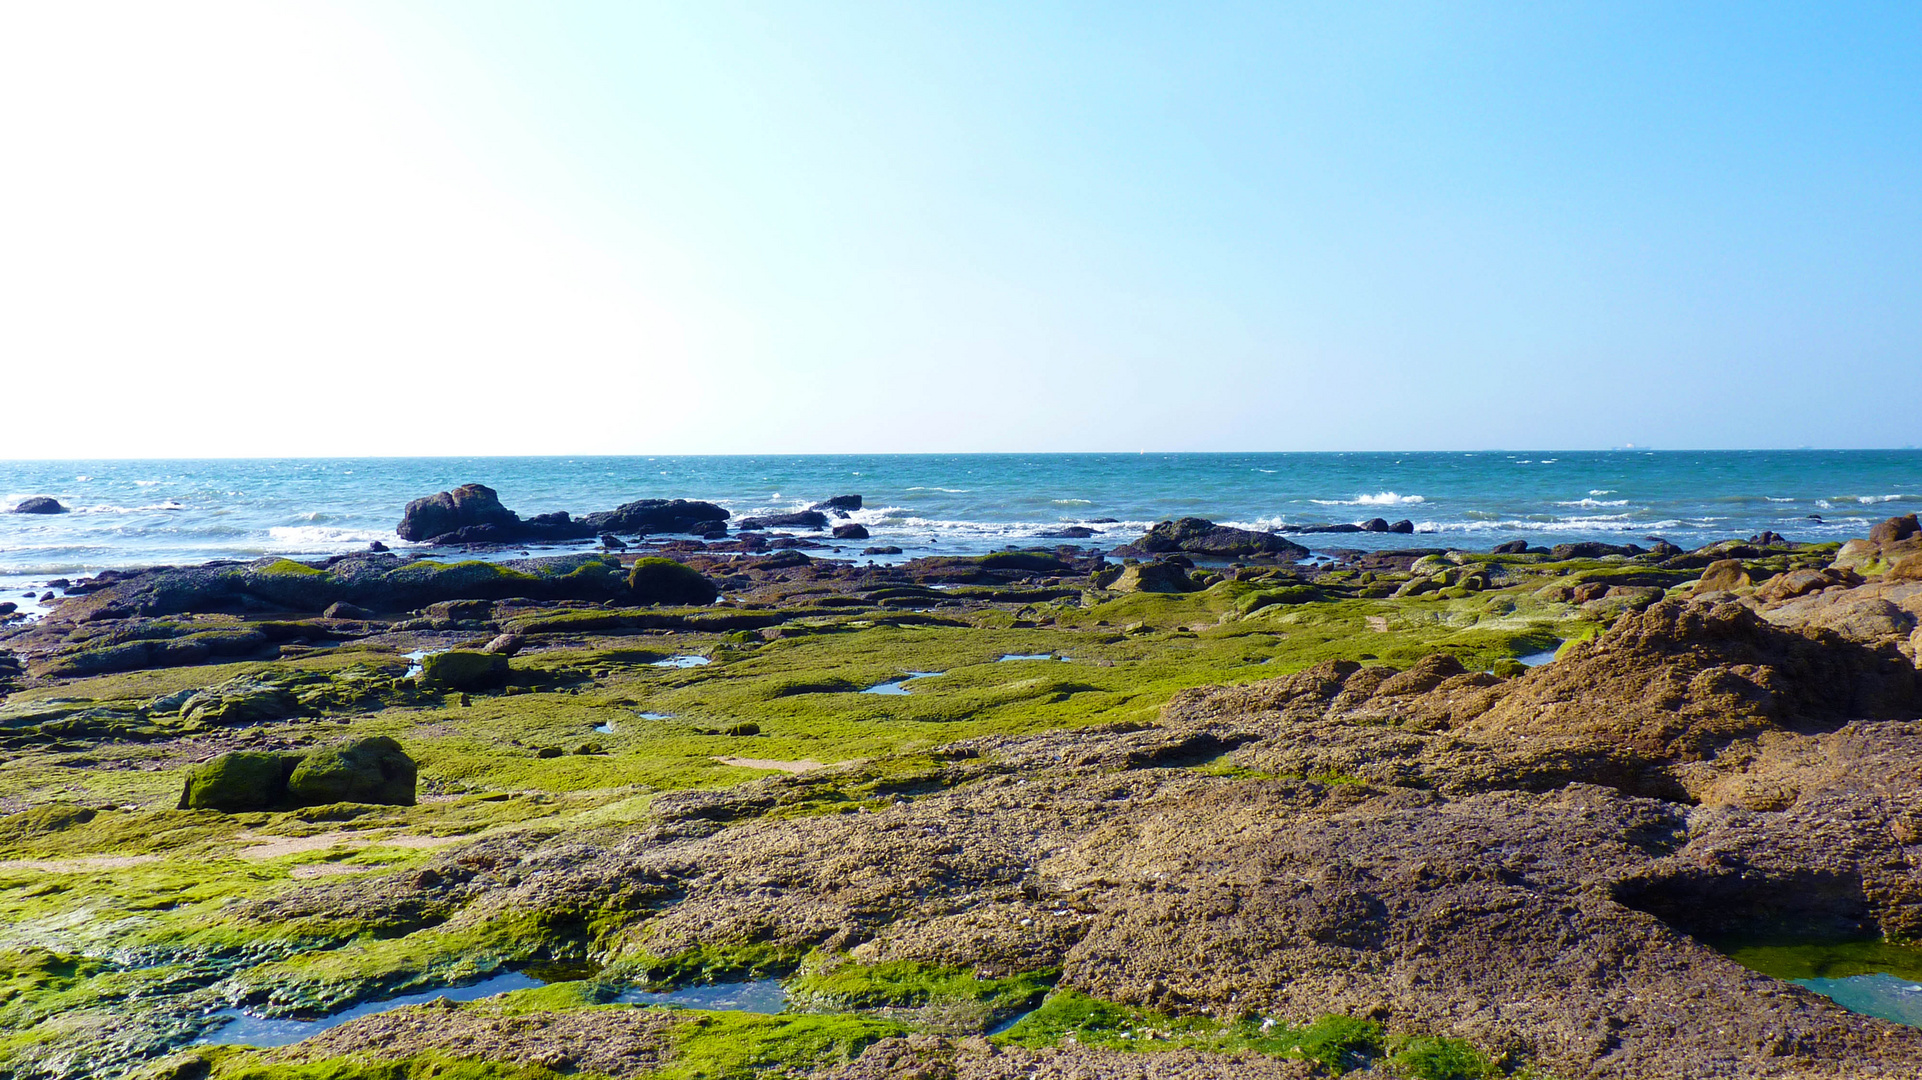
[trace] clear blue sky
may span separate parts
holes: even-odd
[[[1,261],[28,316],[0,334],[33,388],[108,411],[121,438],[156,412],[199,420],[144,426],[133,448],[50,419],[11,426],[0,456],[78,453],[626,452],[1903,446],[1922,439],[1922,6],[1732,4],[489,3],[464,1],[254,9],[203,4],[78,23],[54,14],[3,49],[30,69],[0,88],[32,99],[29,176],[15,179],[0,225],[29,236]]]

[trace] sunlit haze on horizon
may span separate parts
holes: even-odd
[[[1761,5],[760,3],[5,3],[0,14],[0,399],[0,457],[1215,450],[1899,446],[1922,442],[1922,7]]]

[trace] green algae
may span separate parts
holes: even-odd
[[[817,952],[809,955],[799,970],[785,985],[791,1009],[830,1012],[889,1010],[889,1016],[900,1017],[917,1013],[923,1018],[942,1017],[948,1026],[978,1031],[1040,1002],[1059,977],[1059,970],[1050,969],[995,978],[983,977],[969,968],[900,961],[869,965],[855,962],[840,954]]]
[[[1379,1023],[1342,1016],[1325,1016],[1302,1029],[1255,1016],[1226,1021],[1204,1016],[1176,1016],[1100,1000],[1069,989],[1052,993],[1041,1005],[996,1038],[1000,1041],[1036,1049],[1066,1042],[1131,1052],[1151,1052],[1181,1049],[1220,1053],[1244,1051],[1314,1061],[1338,1072],[1363,1067],[1384,1050],[1384,1031]]]
[[[1809,942],[1750,941],[1716,942],[1717,949],[1749,969],[1783,980],[1834,979],[1873,974],[1888,974],[1902,979],[1922,980],[1922,944],[1889,941],[1885,939]]]
[[[852,1015],[799,1016],[714,1012],[696,1013],[676,1029],[673,1057],[653,1075],[658,1080],[738,1080],[765,1075],[775,1070],[814,1067],[853,1060],[865,1047],[887,1037],[906,1033],[906,1027],[893,1022]]]
[[[944,610],[847,613],[820,597],[804,609],[533,609],[507,625],[540,628],[544,648],[516,657],[508,686],[461,696],[416,687],[401,657],[349,647],[274,661],[225,662],[77,679],[9,696],[5,710],[51,709],[57,720],[107,712],[143,729],[137,742],[42,733],[0,762],[0,809],[53,808],[57,829],[0,817],[0,950],[25,974],[6,977],[0,1032],[23,1033],[62,1011],[157,1009],[219,976],[233,992],[277,1012],[318,1012],[370,994],[474,978],[514,965],[607,959],[636,979],[660,986],[795,973],[794,993],[826,1015],[708,1022],[683,1039],[682,1075],[734,1075],[758,1061],[836,1059],[902,1022],[1018,1012],[1052,976],[982,979],[963,968],[805,962],[801,951],[745,942],[653,957],[633,929],[647,896],[600,909],[500,913],[479,924],[447,925],[447,910],[351,921],[238,919],[235,907],[298,889],[297,868],[397,873],[436,857],[430,850],[380,845],[383,837],[466,839],[509,829],[618,828],[648,819],[661,792],[731,786],[766,774],[718,758],[836,763],[754,812],[785,816],[856,811],[953,782],[934,748],[959,740],[1113,723],[1148,724],[1179,690],[1268,679],[1335,658],[1407,664],[1442,650],[1479,669],[1592,634],[1602,625],[1570,606],[1534,596],[1542,583],[1603,566],[1574,563],[1556,567],[1491,565],[1487,590],[1397,600],[1365,595],[1389,576],[1339,578],[1310,591],[1288,579],[1229,580],[1186,594],[1113,594],[1077,589],[900,589],[878,599]],[[227,749],[300,750],[370,734],[395,738],[420,765],[421,806],[373,810],[349,805],[246,815],[172,811],[186,763]],[[1301,1029],[1105,1012],[1062,991],[1015,1029],[1025,1038],[1106,1039],[1126,1050],[1166,1044],[1279,1053],[1333,1064],[1365,1044],[1376,1058],[1389,1052],[1332,1017]],[[299,708],[238,727],[189,722],[180,695],[254,683],[286,691]],[[416,577],[471,573],[483,590],[518,588],[517,572],[474,563],[404,567]],[[233,633],[250,624],[228,617],[169,620],[165,634]],[[856,692],[912,671],[940,671],[900,696]],[[238,853],[274,839],[310,839],[325,846],[265,858]],[[675,654],[703,654],[711,664],[678,670],[653,664]],[[405,1070],[454,1067],[444,1061],[364,1066]],[[954,611],[958,599],[1022,606]],[[24,1043],[0,1041],[0,1067]],[[556,1007],[582,992],[552,988]],[[1002,662],[1004,654],[1067,658]],[[55,865],[7,869],[5,859]],[[607,562],[575,570],[605,577]],[[592,741],[606,754],[575,753]]]

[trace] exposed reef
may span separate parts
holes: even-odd
[[[1897,519],[1838,549],[1764,535],[1685,552],[1667,545],[1354,552],[1309,564],[1286,538],[1189,519],[1160,523],[1121,557],[1075,545],[864,566],[727,535],[721,508],[676,500],[552,523],[634,538],[626,551],[486,562],[365,555],[108,573],[73,583],[47,614],[0,633],[0,1072],[51,1077],[1142,1077],[1912,1077],[1922,1072],[1922,1031],[1859,1014],[1737,962],[1747,943],[1820,943],[1899,954],[1922,933],[1922,578],[1915,521]],[[228,1010],[301,1018],[516,971],[526,988],[475,1002],[417,1005],[360,1017],[283,1048],[222,1045]],[[527,526],[473,484],[408,508],[430,537]],[[655,1008],[639,990],[781,979],[785,1012]],[[860,506],[851,495],[816,504],[818,518]]]

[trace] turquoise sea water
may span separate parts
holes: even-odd
[[[1456,546],[1475,549],[1516,538],[1550,543],[1573,539],[1635,540],[1657,534],[1683,546],[1770,529],[1803,541],[1861,536],[1876,519],[1922,508],[1922,451],[1357,453],[1353,454],[935,455],[872,456],[56,461],[0,461],[0,508],[32,495],[53,495],[75,512],[50,517],[0,514],[0,588],[109,568],[279,554],[322,555],[360,549],[376,538],[400,548],[393,530],[408,500],[472,480],[496,488],[505,505],[526,515],[559,509],[583,513],[649,497],[707,498],[741,515],[796,508],[841,493],[862,493],[868,507],[853,516],[874,534],[868,544],[901,546],[907,554],[983,552],[1012,544],[1043,543],[1040,532],[1080,523],[1102,531],[1088,545],[1118,545],[1161,518],[1190,515],[1251,527],[1407,518],[1417,524],[1416,536],[1340,534],[1315,538],[1312,547]]]

